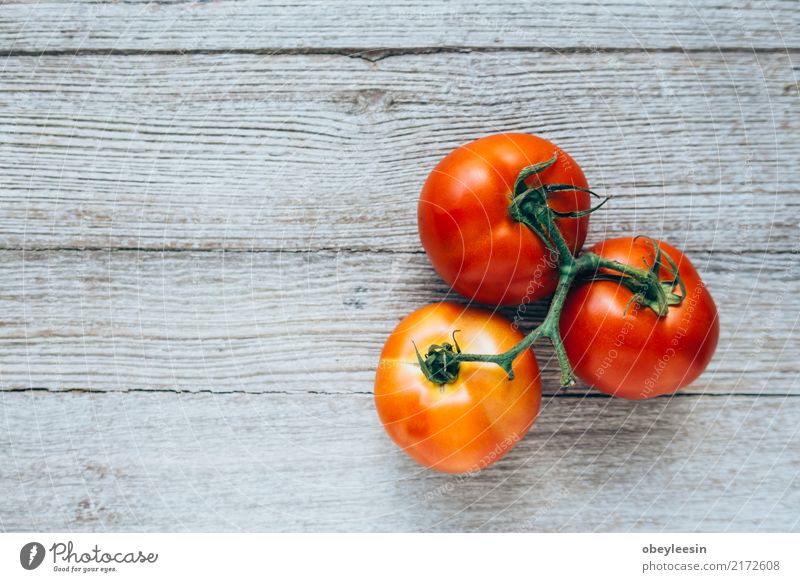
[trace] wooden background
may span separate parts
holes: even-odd
[[[800,8],[795,0],[527,1],[306,2],[296,5],[269,1],[147,2],[5,0],[0,12],[0,529],[64,531],[328,530],[633,531],[780,531],[800,529],[800,387],[798,240],[800,217],[800,112],[796,64],[800,55]],[[698,382],[676,396],[634,404],[577,389],[559,394],[551,351],[540,349],[547,395],[535,429],[503,461],[477,476],[462,478],[422,471],[389,442],[376,417],[371,397],[373,372],[383,340],[402,315],[449,294],[421,252],[416,232],[416,198],[427,172],[453,146],[504,129],[542,134],[566,148],[582,165],[593,188],[614,198],[593,220],[590,241],[627,233],[650,234],[684,248],[701,271],[720,307],[723,336],[714,362]],[[530,327],[543,315],[540,305],[525,320]]]

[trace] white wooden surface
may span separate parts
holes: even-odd
[[[470,479],[422,470],[388,443],[374,409],[371,395],[123,394],[44,394],[35,392],[0,395],[9,431],[0,433],[1,450],[11,452],[2,464],[0,513],[5,530],[53,529],[59,531],[331,530],[646,531],[777,531],[798,529],[800,451],[797,446],[799,399],[788,397],[667,397],[639,404],[604,398],[554,398],[544,401],[542,413],[530,434],[495,467]]]
[[[201,530],[780,531],[800,529],[798,270],[800,127],[796,63],[800,54],[800,7],[793,1],[754,1],[733,7],[705,0],[548,2],[546,19],[540,2],[421,2],[279,3],[245,2],[6,2],[0,5],[0,383],[0,528],[7,530]],[[418,246],[415,221],[416,197],[426,174],[441,156],[462,142],[499,130],[532,131],[558,141],[581,163],[593,187],[615,198],[594,217],[590,241],[633,232],[665,238],[687,250],[719,303],[722,326],[720,349],[708,372],[679,396],[635,404],[599,397],[582,387],[560,394],[549,349],[542,347],[547,403],[531,434],[499,465],[466,480],[421,471],[387,441],[371,405],[372,373],[383,339],[399,318],[418,306],[449,296]],[[525,313],[528,327],[542,317],[543,305]]]

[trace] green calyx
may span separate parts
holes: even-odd
[[[564,191],[578,191],[587,193],[596,198],[602,198],[589,189],[567,184],[543,184],[530,187],[526,184],[526,180],[543,172],[555,164],[558,158],[556,151],[552,158],[546,161],[529,166],[520,171],[515,181],[512,198],[509,207],[509,213],[512,219],[524,224],[534,231],[552,252],[563,253],[567,251],[566,246],[559,244],[564,241],[556,227],[555,220],[562,218],[578,218],[589,215],[599,209],[608,201],[607,197],[594,207],[585,210],[569,212],[561,212],[551,209],[548,203],[549,196],[554,193]],[[566,253],[571,256],[571,252]]]
[[[445,342],[441,344],[432,344],[428,349],[424,357],[420,353],[416,345],[414,346],[418,362],[423,373],[428,380],[441,386],[455,382],[458,376],[460,366],[457,355],[461,353],[460,347],[454,335],[460,330],[455,330],[452,335],[453,343]]]
[[[645,257],[641,258],[647,269],[640,269],[598,257],[593,262],[596,270],[587,278],[596,281],[611,281],[623,286],[630,290],[633,294],[626,306],[626,311],[633,302],[648,308],[655,312],[661,318],[668,314],[670,306],[680,305],[686,297],[686,289],[674,260],[653,241],[648,239],[654,250],[651,265]],[[669,273],[669,280],[661,280],[661,272]],[[599,272],[599,269],[613,270],[618,273]],[[645,237],[637,236],[635,240]]]

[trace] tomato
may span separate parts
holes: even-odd
[[[533,135],[504,132],[479,139],[450,152],[432,171],[422,189],[418,207],[418,223],[421,241],[435,270],[456,291],[468,298],[491,305],[514,305],[541,299],[553,293],[558,279],[558,264],[538,235],[509,215],[509,206],[516,178],[522,168],[551,159],[556,152],[559,157],[554,165],[525,181],[531,187],[538,179],[545,184],[560,184],[588,188],[587,182],[580,167],[568,154],[549,141]],[[583,245],[588,227],[588,215],[578,218],[561,218],[555,222],[572,252],[577,253]],[[590,207],[589,193],[566,190],[552,193],[548,197],[550,208],[562,212],[582,211]]]
[[[454,337],[464,352],[494,354],[510,349],[523,338],[506,318],[481,309],[445,302],[423,307],[403,319],[389,337],[383,349],[375,381],[375,402],[381,420],[391,439],[419,464],[449,473],[473,472],[485,468],[508,452],[527,432],[536,418],[541,403],[541,386],[538,366],[532,350],[526,350],[514,361],[514,379],[510,380],[502,368],[494,363],[462,362],[454,383],[439,385],[427,380],[418,362],[413,341],[423,353],[430,345],[453,341],[453,332],[459,330]]]
[[[655,256],[654,243],[675,262],[686,289],[683,302],[670,306],[666,315],[660,318],[654,310],[631,301],[634,293],[625,286],[612,281],[587,281],[577,283],[569,292],[560,319],[560,328],[567,354],[576,376],[603,392],[629,399],[643,399],[673,392],[693,382],[707,367],[717,346],[719,334],[719,319],[715,303],[694,267],[684,254],[669,244],[649,239],[625,237],[603,241],[589,250],[599,256],[644,269],[653,264]],[[659,280],[668,281],[674,277],[663,268],[659,274]]]

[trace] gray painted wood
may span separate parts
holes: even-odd
[[[703,49],[800,47],[800,21],[793,0],[762,0],[734,3],[711,0],[670,0],[657,2],[576,0],[521,1],[516,0],[433,2],[426,0],[404,0],[387,3],[316,0],[293,2],[247,0],[204,2],[95,1],[71,2],[18,0],[3,3],[3,24],[0,45],[5,50],[29,51],[122,50],[128,51],[179,50],[281,50],[348,49],[352,52],[383,48],[466,47],[529,47],[545,49],[608,47],[631,49]]]
[[[500,130],[531,131],[548,137],[572,152],[598,191],[615,196],[605,211],[595,215],[592,240],[633,233],[664,237],[689,250],[784,250],[798,238],[800,163],[800,109],[791,57],[784,54],[551,54],[509,53],[406,55],[372,64],[339,56],[194,55],[45,57],[9,59],[0,78],[0,246],[7,248],[287,249],[418,250],[415,201],[426,175],[450,149],[482,135]]]
[[[3,315],[0,330],[0,389],[146,390],[370,393],[379,353],[389,332],[403,316],[428,303],[455,297],[439,279],[423,255],[395,253],[269,253],[13,252],[5,251],[0,269],[0,311]],[[800,393],[796,335],[800,316],[800,277],[790,255],[761,254],[730,257],[712,252],[692,257],[719,304],[722,334],[718,351],[709,371],[688,389],[693,393]],[[544,385],[547,392],[558,392],[558,368],[548,344],[543,342],[537,353],[545,366]],[[524,330],[541,320],[545,305],[520,311]],[[513,319],[518,311],[508,308],[504,313]]]
[[[797,397],[720,397],[662,398],[637,404],[609,398],[558,398],[547,400],[533,429],[508,456],[486,471],[468,478],[438,474],[418,467],[389,441],[378,421],[370,395],[232,395],[4,393],[0,397],[5,413],[0,421],[0,527],[8,530],[107,531],[443,530],[448,531],[797,531],[800,527],[800,437],[796,420],[800,410]]]
[[[642,2],[549,1],[543,18],[540,3],[509,1],[367,3],[153,2],[3,2],[0,11],[0,405],[0,529],[62,531],[363,531],[797,531],[800,490],[798,431],[798,245],[800,162],[797,62],[800,49],[800,13],[794,0],[769,0],[727,5],[713,0]],[[573,153],[597,189],[616,198],[594,218],[590,241],[633,232],[662,237],[688,250],[718,301],[722,322],[721,348],[707,373],[682,395],[637,404],[574,392],[549,396],[534,430],[503,462],[468,480],[420,470],[387,440],[377,420],[370,395],[374,364],[386,335],[403,314],[449,295],[421,253],[416,236],[415,200],[426,173],[448,150],[479,135],[500,130],[532,131],[549,137]],[[541,347],[546,393],[553,394],[556,379],[549,349]],[[540,304],[526,312],[522,326],[531,327],[544,312]]]

